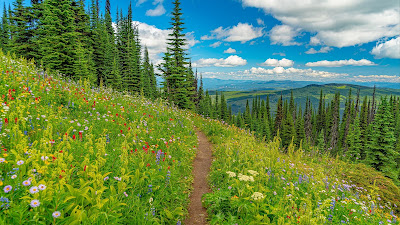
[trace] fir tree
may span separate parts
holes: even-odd
[[[350,130],[347,142],[348,149],[346,154],[349,159],[356,162],[361,160],[363,153],[362,143],[361,136],[361,132],[360,128],[359,117],[357,116],[354,122],[355,123],[350,126]]]
[[[398,178],[397,165],[396,159],[398,158],[399,153],[395,151],[394,145],[396,141],[394,133],[393,122],[393,117],[390,111],[391,110],[386,98],[383,98],[379,107],[376,115],[372,124],[373,132],[369,133],[368,142],[366,150],[366,157],[365,161],[367,164],[372,166],[379,171],[383,172],[387,176],[395,180]]]

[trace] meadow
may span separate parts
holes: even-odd
[[[283,154],[278,138],[269,143],[258,140],[249,132],[214,120],[206,119],[188,110],[180,110],[161,100],[151,101],[143,97],[101,88],[92,88],[87,81],[74,82],[58,75],[51,75],[29,62],[0,53],[1,138],[0,171],[0,224],[180,224],[187,215],[187,207],[192,181],[192,162],[196,153],[197,138],[194,131],[194,125],[203,131],[214,145],[214,159],[209,177],[209,183],[213,192],[202,197],[208,211],[210,224],[398,224],[400,193],[398,186],[378,172],[361,164],[351,164],[323,155],[316,149],[306,150],[292,145]]]
[[[195,154],[196,139],[190,113],[170,107],[161,101],[151,102],[144,98],[114,92],[104,89],[93,89],[85,82],[76,82],[57,76],[47,75],[44,71],[36,69],[33,64],[22,60],[14,60],[0,53],[1,75],[0,79],[1,107],[1,129],[0,181],[1,189],[0,224],[176,224],[184,218],[191,180],[191,164]]]
[[[290,145],[284,154],[280,146],[280,140],[276,138],[268,143],[256,139],[253,133],[209,119],[206,123],[202,117],[195,124],[202,128],[214,145],[214,159],[209,177],[212,193],[205,195],[203,200],[210,216],[210,224],[398,224],[398,217],[400,201],[400,189],[392,181],[373,169],[361,164],[353,164],[332,158],[319,152],[317,148],[307,149]]]

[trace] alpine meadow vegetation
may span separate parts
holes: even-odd
[[[374,87],[372,96],[361,98],[359,89],[354,98],[350,89],[345,97],[342,92],[324,94],[321,88],[318,107],[314,107],[309,97],[304,97],[305,106],[301,106],[290,89],[290,98],[277,97],[272,108],[269,94],[263,99],[256,97],[252,102],[246,101],[245,111],[235,114],[226,99],[230,93],[218,92],[212,94],[204,88],[202,77],[192,65],[185,33],[183,11],[180,0],[174,0],[166,48],[162,63],[155,66],[148,48],[141,43],[138,25],[133,23],[132,3],[125,11],[117,9],[116,19],[111,16],[111,0],[106,0],[104,12],[99,7],[99,0],[92,0],[87,7],[84,0],[32,0],[28,7],[22,0],[15,0],[11,6],[4,5],[0,29],[0,199],[0,224],[181,224],[188,216],[188,206],[193,187],[193,162],[199,149],[197,131],[203,132],[213,145],[213,159],[208,181],[211,192],[203,196],[202,203],[208,214],[207,221],[211,224],[399,224],[400,198],[400,98],[396,96],[377,96]]]

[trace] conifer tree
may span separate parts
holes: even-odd
[[[278,101],[276,114],[275,119],[274,134],[277,134],[278,130],[281,130],[282,126],[282,122],[284,118],[283,97],[281,93],[281,96],[279,100]]]
[[[394,133],[393,122],[393,117],[391,113],[391,110],[386,98],[383,98],[377,112],[371,127],[374,131],[369,134],[367,147],[366,150],[366,157],[365,161],[367,164],[372,166],[379,171],[383,172],[387,176],[397,181],[398,175],[396,158],[397,160],[399,153],[395,151],[395,143],[396,141]]]
[[[78,37],[79,33],[75,32],[74,13],[71,0],[45,0],[43,4],[44,4],[43,18],[40,23],[38,31],[39,38],[38,43],[41,46],[40,51],[44,65],[53,70],[57,70],[70,77],[73,77],[73,68],[75,56],[74,50],[79,42]]]
[[[296,139],[296,132],[294,124],[292,115],[289,112],[288,114],[287,112],[286,117],[282,122],[282,131],[280,134],[280,136],[282,140],[282,145],[285,147],[289,146],[292,140],[292,138]]]
[[[359,119],[358,115],[355,119],[354,124],[351,125],[349,135],[347,141],[348,150],[346,154],[349,159],[356,162],[361,160],[364,153],[361,151],[364,151],[362,147],[361,133]]]
[[[296,137],[295,142],[298,146],[302,140],[305,140],[304,120],[302,113],[302,109],[300,105],[295,127],[296,127]]]
[[[1,22],[0,33],[0,47],[4,52],[8,52],[9,50],[10,34],[10,30],[9,17],[7,11],[6,5],[4,2],[3,13]]]
[[[164,85],[164,91],[167,95],[167,98],[172,101],[177,105],[182,108],[188,108],[193,107],[188,94],[187,87],[191,85],[191,81],[187,79],[187,70],[186,66],[187,64],[186,49],[185,51],[186,41],[185,35],[183,32],[182,9],[180,7],[180,1],[178,0],[173,1],[174,8],[172,14],[171,23],[172,27],[171,28],[172,32],[169,36],[167,46],[167,51],[164,56],[164,61],[159,68],[162,72],[164,80],[163,87]]]

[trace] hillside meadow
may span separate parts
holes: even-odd
[[[74,82],[59,75],[53,75],[35,67],[33,63],[15,59],[0,52],[1,139],[0,172],[1,197],[0,224],[180,224],[187,215],[187,207],[192,181],[192,162],[196,153],[197,138],[194,131],[195,127],[203,131],[214,145],[214,159],[208,181],[213,192],[203,197],[203,203],[209,212],[209,224],[397,224],[400,201],[400,190],[390,179],[364,165],[347,163],[321,154],[317,149],[306,149],[291,145],[286,153],[281,152],[279,138],[269,143],[257,139],[249,132],[217,121],[204,118],[190,111],[177,109],[160,100],[151,101],[143,97],[101,88],[93,88],[85,81]]]

